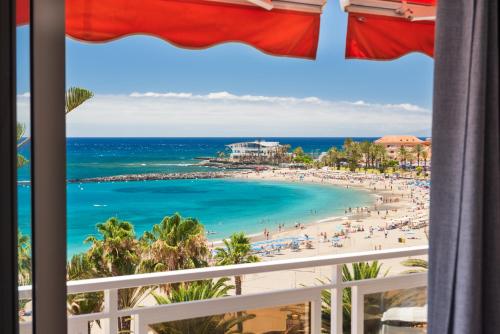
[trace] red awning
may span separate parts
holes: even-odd
[[[412,21],[402,18],[389,17],[365,14],[349,13],[348,22],[348,27],[346,41],[346,58],[384,60],[390,60],[398,58],[412,52],[420,52],[432,57],[434,52],[434,35],[435,25],[433,21]]]
[[[180,47],[197,49],[206,48],[226,42],[241,42],[252,46],[267,54],[315,59],[318,44],[321,10],[326,0],[66,0],[66,34],[76,39],[91,42],[106,42],[130,35],[141,34],[156,36]],[[348,13],[348,23],[346,43],[346,58],[385,60],[395,59],[411,52],[421,52],[432,57],[434,50],[434,20],[436,0],[340,0]],[[28,0],[18,0],[17,24],[24,24],[29,21]]]
[[[29,23],[30,18],[29,14],[30,14],[29,4],[29,0],[16,0],[16,24],[19,25],[24,25]]]
[[[434,53],[435,11],[435,0],[344,0],[344,8],[348,13],[348,24],[346,40],[346,58],[380,60],[392,60],[413,52],[420,52],[432,57]]]
[[[284,1],[273,1],[273,10],[267,10],[251,3],[262,2],[262,7],[272,2],[268,0],[227,1],[195,0],[66,0],[66,34],[76,39],[91,42],[104,42],[130,35],[141,34],[159,37],[179,47],[201,49],[228,42],[239,42],[248,44],[266,53],[273,55],[299,57],[315,59],[319,35],[321,6],[303,6],[304,10],[297,9],[296,6],[279,6]],[[24,6],[18,6],[18,24],[28,23],[28,18]],[[21,0],[26,4],[28,0]]]

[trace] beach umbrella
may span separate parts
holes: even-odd
[[[178,47],[194,49],[202,49],[229,42],[240,42],[254,47],[269,55],[316,59],[320,29],[320,19],[326,0],[142,0],[138,1],[122,0],[66,0],[66,34],[75,39],[88,42],[106,42],[127,36],[140,34],[158,37]],[[435,0],[340,0],[342,8],[348,13],[348,23],[346,41],[346,58],[369,59],[394,59],[410,52],[421,52],[432,57],[434,50],[434,30]],[[21,25],[29,23],[29,0],[17,0],[17,24]]]

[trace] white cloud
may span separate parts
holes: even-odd
[[[154,92],[140,93],[136,92],[129,95],[98,95],[75,111],[68,115],[68,136],[234,136],[264,137],[271,136],[376,136],[388,134],[412,134],[424,136],[430,135],[431,111],[413,104],[381,104],[362,101],[336,101],[321,99],[317,97],[304,97],[237,95],[227,92],[214,92],[203,95],[186,92],[174,92],[158,93]]]
[[[21,94],[17,95],[17,121],[25,125],[27,133],[31,132],[30,131],[30,103],[29,96],[30,98],[30,93],[23,93],[25,94]]]
[[[284,103],[313,103],[317,104],[325,102],[316,97],[299,98],[291,97],[262,96],[254,95],[235,95],[225,91],[220,92],[214,92],[203,95],[195,95],[191,93],[175,93],[171,92],[163,93],[158,93],[152,92],[142,93],[134,92],[129,96],[139,98],[144,97],[167,98],[185,99],[203,101],[201,100],[218,101],[229,101],[252,102]]]

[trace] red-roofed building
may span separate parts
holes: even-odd
[[[427,153],[427,160],[429,160],[431,156],[431,139],[422,140],[415,136],[404,135],[400,136],[396,135],[390,135],[379,138],[374,142],[377,144],[381,144],[386,148],[389,158],[396,160],[398,160],[398,153],[401,147],[405,147],[411,150],[417,145],[421,145]]]

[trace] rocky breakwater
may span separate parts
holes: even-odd
[[[122,175],[108,176],[88,178],[74,179],[68,180],[68,183],[89,183],[110,182],[149,181],[166,180],[189,179],[207,179],[228,178],[234,175],[233,173],[227,172],[192,172],[190,173],[156,173],[134,174]]]

